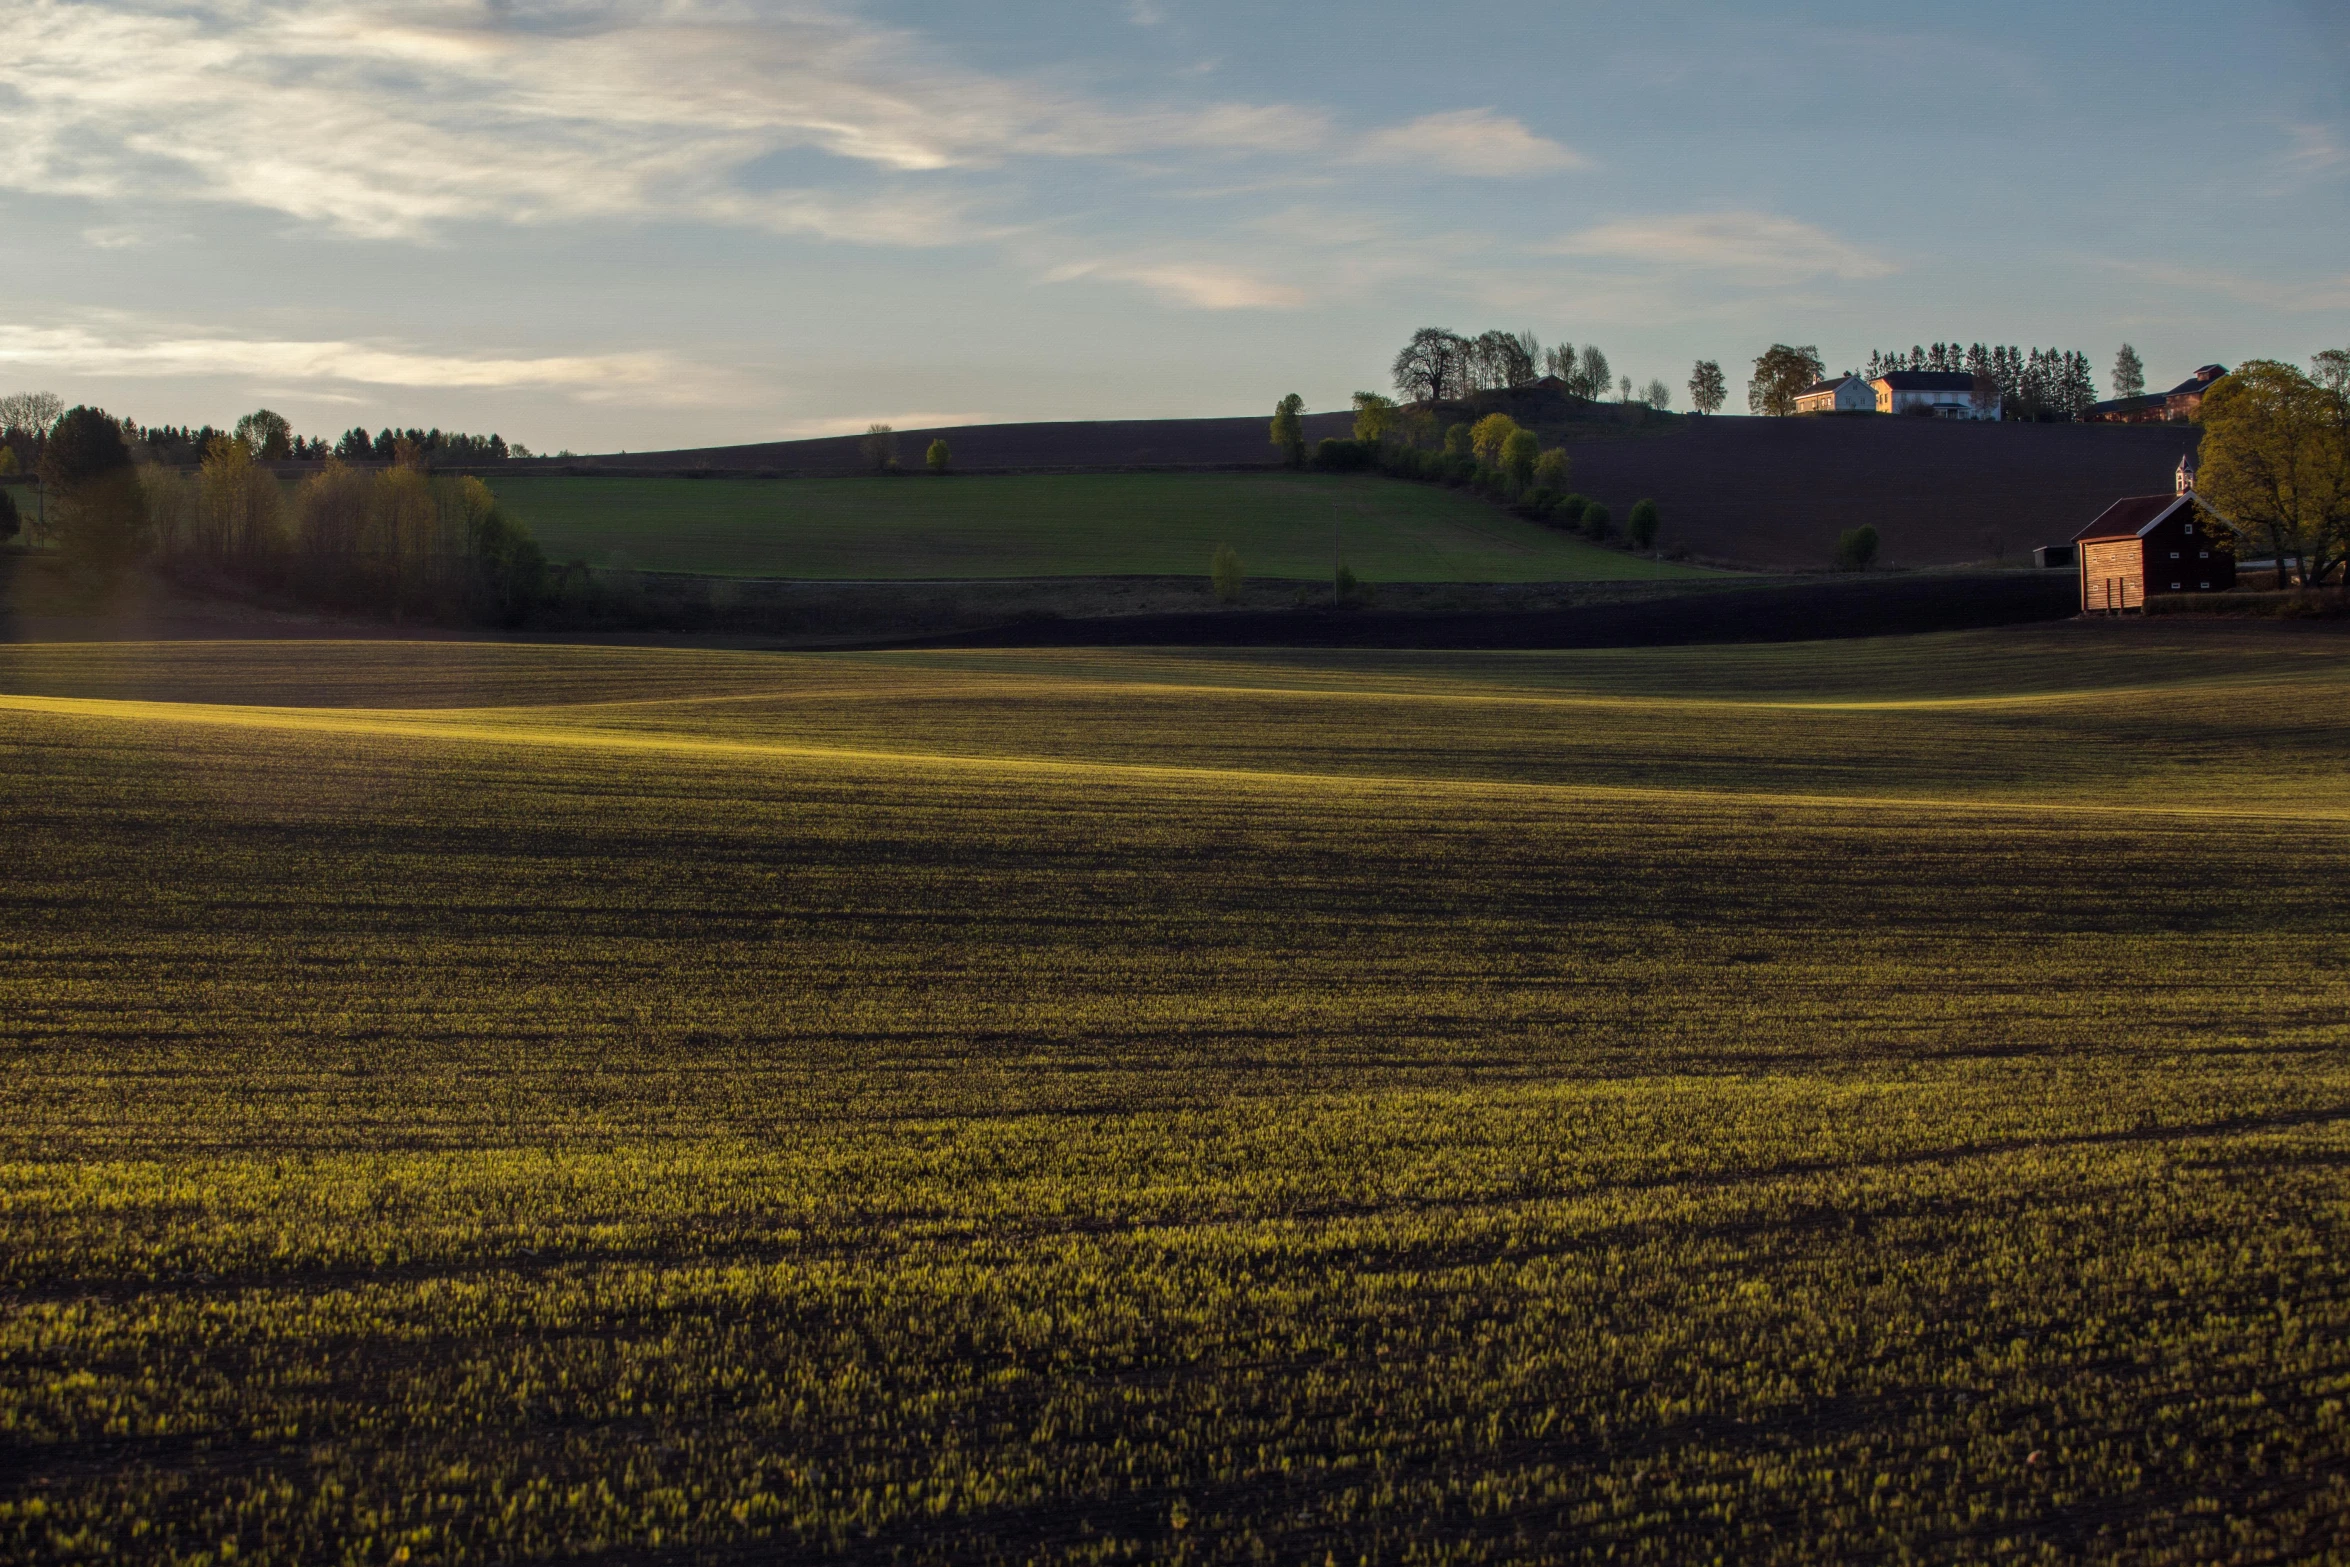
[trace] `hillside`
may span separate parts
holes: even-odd
[[[1522,412],[1574,454],[1574,487],[1606,503],[1620,519],[1639,498],[1654,497],[1664,512],[1667,539],[1702,556],[1765,568],[1810,569],[1825,566],[1838,533],[1865,523],[1879,528],[1888,565],[1918,566],[2027,559],[2032,546],[2066,539],[2116,496],[2167,491],[2175,462],[2196,446],[2201,431],[2189,426],[1974,425],[1903,419],[1669,419],[1638,428],[1587,419],[1552,419],[1530,407]],[[1263,417],[1001,425],[903,433],[900,447],[913,460],[935,434],[948,438],[963,469],[1269,465]],[[592,461],[643,468],[835,473],[855,466],[855,437],[619,456]],[[1309,440],[1348,432],[1349,415],[1320,413],[1307,419]]]
[[[717,576],[837,581],[1131,576],[1204,577],[1214,549],[1229,543],[1252,577],[1327,581],[1331,575],[1334,522],[1345,561],[1360,577],[1379,582],[1558,582],[1696,576],[1693,570],[1610,550],[1507,514],[1461,491],[1371,477],[1277,473],[1125,473],[881,479],[500,478],[497,492],[555,560],[605,565],[617,554],[638,569]]]

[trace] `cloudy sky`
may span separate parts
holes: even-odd
[[[2350,345],[2350,10],[2331,0],[1914,6],[1517,3],[1287,5],[1217,0],[591,4],[520,0],[430,5],[0,0],[0,237],[10,281],[0,327],[0,390],[44,388],[150,422],[223,422],[267,404],[309,433],[394,423],[499,431],[544,448],[639,449],[934,422],[1257,412],[1291,389],[1322,409],[1384,383],[1387,361],[1414,326],[1505,327],[1602,346],[1619,370],[1680,385],[1699,356],[1738,372],[1772,340],[1817,344],[1835,369],[1884,346],[1951,337],[2083,348],[2102,372],[2126,338],[2165,384],[2203,363]]]

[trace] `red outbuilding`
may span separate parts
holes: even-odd
[[[2195,468],[2183,457],[2174,477],[2174,494],[2125,498],[2114,503],[2074,537],[2083,613],[2116,613],[2143,609],[2149,596],[2219,592],[2235,586],[2236,564],[2230,535],[2204,516],[2194,494]]]

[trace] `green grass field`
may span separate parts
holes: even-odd
[[[2350,1511],[2350,757],[2343,642],[2271,629],[2133,623],[1812,646],[1525,655],[957,653],[828,655],[403,643],[0,647],[0,1440],[0,1558],[28,1562],[754,1561],[1951,1562],[2340,1560]]]
[[[1692,569],[1607,550],[1513,517],[1463,492],[1370,477],[1280,474],[1140,474],[774,481],[517,477],[497,480],[496,492],[558,563],[580,558],[600,566],[619,554],[639,569],[730,576],[842,580],[1206,574],[1213,550],[1228,542],[1251,576],[1328,581],[1335,519],[1346,563],[1364,580],[1515,582],[1615,580],[1691,575]]]

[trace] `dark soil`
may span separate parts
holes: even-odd
[[[1665,543],[1700,558],[1769,569],[1817,570],[1830,564],[1838,534],[1868,523],[1880,531],[1884,565],[2023,564],[2036,544],[2068,540],[2117,497],[2169,491],[2173,466],[2200,441],[2197,427],[1995,424],[1870,417],[1779,419],[1665,416],[1630,422],[1570,400],[1518,399],[1507,410],[1567,447],[1573,463],[1571,487],[1607,505],[1620,521],[1640,498],[1656,499],[1663,514]],[[1038,423],[903,432],[900,453],[915,464],[934,435],[948,439],[961,472],[1271,466],[1266,418]],[[578,463],[516,465],[593,472],[819,475],[855,471],[858,437],[838,438],[585,459]],[[1308,440],[1349,434],[1350,414],[1318,414],[1306,419]]]
[[[1378,608],[1209,611],[1032,621],[905,641],[900,646],[1099,646],[1174,645],[1366,647],[1433,649],[1541,649],[1833,639],[1963,629],[2070,618],[2078,608],[2070,574],[2009,571],[1853,577],[1749,588],[1738,592],[1688,591],[1560,608],[1471,611],[1409,611]]]

